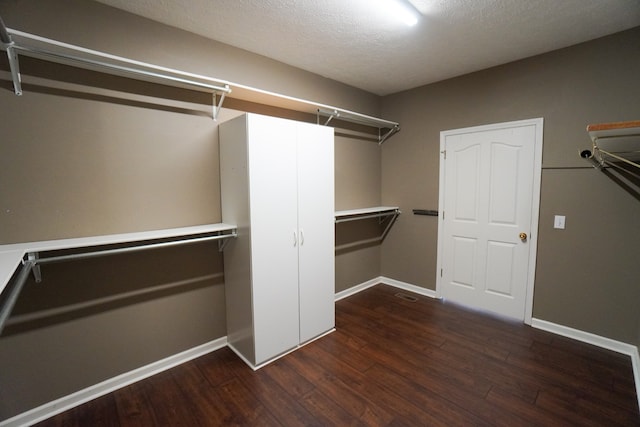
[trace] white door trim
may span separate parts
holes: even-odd
[[[543,131],[543,118],[530,119],[449,130],[440,132],[440,154],[439,183],[439,211],[442,212],[444,208],[445,186],[445,165],[442,160],[444,155],[446,136],[504,129],[534,125],[535,132],[534,162],[531,222],[529,241],[530,248],[528,277],[527,279],[524,323],[531,326],[532,320],[533,299],[535,279],[538,233],[542,163]],[[442,298],[442,287],[441,272],[443,260],[443,243],[444,221],[440,215],[438,226],[437,264],[436,287],[436,298]]]

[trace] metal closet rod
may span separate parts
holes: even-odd
[[[585,159],[592,163],[593,167],[597,169],[602,169],[608,162],[610,165],[610,162],[607,157],[607,156],[612,158],[620,162],[628,164],[637,168],[640,168],[640,163],[635,162],[628,159],[624,157],[618,155],[601,149],[594,144],[593,151],[589,150],[584,150],[580,152],[580,157]]]
[[[32,270],[33,266],[32,261],[26,261],[24,264],[17,277],[14,285],[11,289],[4,303],[0,307],[0,334],[1,336],[5,324],[11,313],[20,293]]]
[[[373,117],[358,113],[339,110],[335,109],[331,110],[317,108],[318,124],[320,115],[329,117],[324,124],[325,126],[329,124],[333,118],[340,120],[375,127],[379,130],[384,128],[389,129],[384,135],[378,134],[378,144],[382,145],[387,139],[400,130],[400,126],[399,123]]]
[[[43,258],[38,258],[38,252],[31,252],[27,253],[27,259],[23,261],[21,269],[4,303],[0,308],[0,334],[1,334],[7,319],[8,319],[27,280],[32,271],[36,277],[37,282],[40,275],[38,266],[42,264],[90,258],[100,256],[125,253],[129,252],[187,244],[237,237],[237,231],[233,231],[232,233],[170,241],[166,242],[143,244],[123,248],[109,249],[65,255]],[[221,251],[224,245],[219,245]]]
[[[168,247],[186,244],[196,243],[215,240],[219,240],[237,236],[237,232],[233,232],[228,234],[224,234],[195,238],[176,240],[165,242],[145,244],[121,248],[109,249],[95,251],[41,258],[33,258],[28,261],[35,265],[59,262],[63,261],[83,259],[107,255],[127,253],[143,250]]]
[[[376,218],[384,217],[389,216],[396,216],[400,213],[399,210],[394,210],[392,211],[387,211],[379,213],[362,215],[345,217],[346,218],[339,218],[335,219],[335,224],[339,223],[357,220]]]
[[[142,70],[142,69],[105,62],[62,53],[49,51],[33,47],[16,44],[14,43],[13,48],[16,50],[42,56],[66,60],[90,65],[114,71],[122,72],[128,74],[139,75],[155,79],[166,80],[178,83],[184,84],[211,91],[215,91],[227,93],[232,92],[228,85],[222,86],[213,85],[181,77],[174,76],[157,72]]]

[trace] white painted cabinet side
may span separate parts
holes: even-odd
[[[253,321],[253,301],[251,286],[252,282],[250,265],[251,259],[251,245],[250,222],[247,129],[247,116],[243,115],[219,125],[220,166],[221,180],[221,201],[223,221],[228,221],[237,225],[238,237],[229,241],[224,250],[224,266],[226,305],[227,337],[229,345],[244,356],[247,360],[254,361],[255,355]]]

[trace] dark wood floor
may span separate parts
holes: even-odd
[[[507,322],[417,295],[418,301],[412,302],[396,297],[397,289],[380,285],[336,303],[337,331],[255,372],[250,369],[227,348],[220,350],[107,395],[45,421],[40,426],[213,426],[228,425],[257,426],[338,426],[347,425],[376,426],[442,425],[447,426],[490,425],[517,426],[523,425],[640,426],[631,362],[628,357],[527,327],[521,324]]]

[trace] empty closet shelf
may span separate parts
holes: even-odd
[[[335,221],[336,223],[373,218],[380,218],[390,216],[397,217],[401,212],[399,207],[378,206],[380,207],[374,207],[336,211],[335,214]]]
[[[640,168],[640,120],[636,121],[617,122],[598,124],[592,124],[586,127],[592,142],[592,151],[582,151],[581,156],[596,162],[598,166],[602,166],[606,162],[623,162],[631,165]]]
[[[163,247],[217,240],[221,251],[225,243],[230,237],[237,237],[237,226],[228,224],[218,223],[196,226],[129,233],[22,243],[4,245],[0,245],[0,291],[3,295],[3,303],[0,307],[0,332],[14,305],[22,288],[32,271],[37,282],[41,280],[39,266],[46,263],[85,258]],[[55,255],[40,258],[40,252],[50,252],[66,249],[73,249],[80,250],[73,254]],[[14,281],[13,286],[8,287],[12,278],[22,263],[22,268]],[[116,249],[111,245],[119,245]]]
[[[378,218],[380,224],[382,224],[389,218],[383,231],[380,236],[375,238],[344,245],[340,245],[335,249],[345,249],[349,247],[370,243],[380,242],[384,240],[397,218],[401,212],[399,207],[380,206],[376,207],[373,207],[349,210],[335,211],[335,223],[337,224],[352,221]]]

